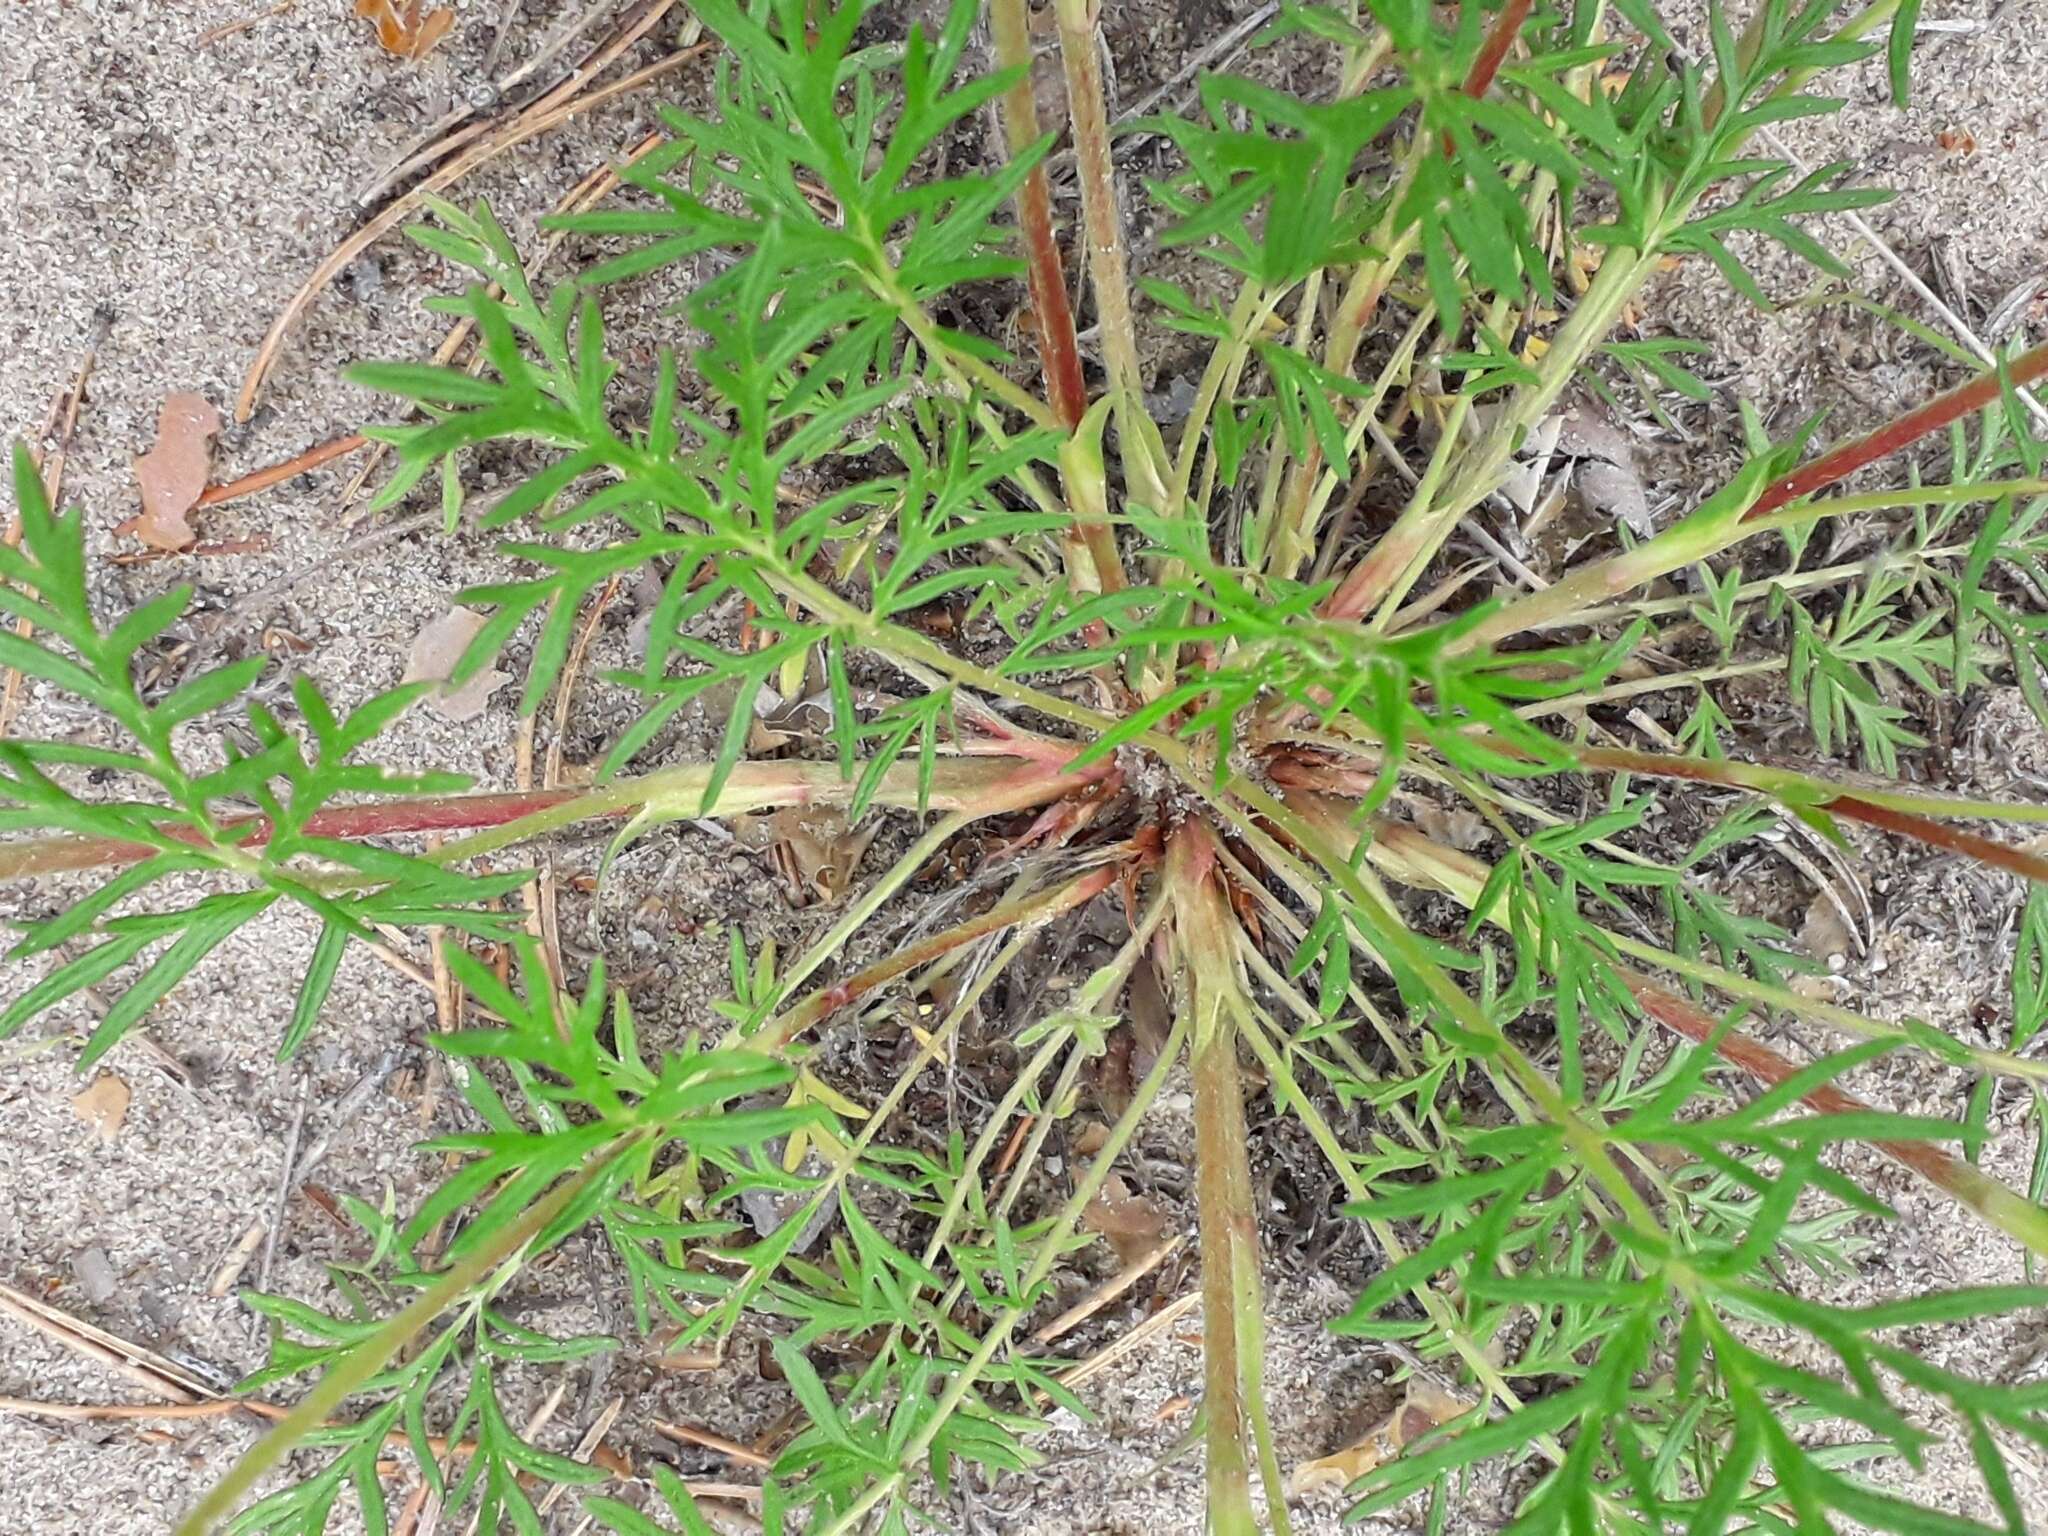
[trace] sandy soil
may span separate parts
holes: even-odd
[[[383,57],[340,0],[265,15],[262,0],[217,0],[177,7],[66,0],[0,15],[0,287],[11,364],[0,381],[0,429],[32,435],[98,335],[89,396],[65,467],[66,498],[84,506],[108,608],[189,580],[209,621],[189,633],[230,656],[267,648],[349,703],[398,681],[412,637],[490,566],[473,543],[429,535],[370,547],[339,497],[349,464],[201,516],[201,541],[263,550],[115,568],[113,526],[135,511],[130,459],[147,448],[165,394],[194,388],[227,409],[263,330],[305,273],[355,223],[354,188],[479,80],[499,5],[461,2],[451,41],[418,67]],[[252,1224],[270,1225],[286,1148],[333,1140],[314,1182],[374,1199],[388,1183],[405,1202],[431,1170],[412,1150],[439,1103],[420,1041],[433,1024],[428,992],[355,950],[314,1045],[298,1063],[272,1060],[312,933],[283,913],[256,923],[200,968],[105,1065],[133,1094],[118,1134],[103,1144],[73,1111],[75,1047],[92,1020],[83,1008],[47,1018],[0,1048],[0,1279],[225,1384],[263,1357],[253,1318],[211,1281]],[[1973,323],[2048,261],[2039,80],[2048,61],[2039,0],[1928,7],[1943,20],[2000,17],[1989,29],[1932,40],[1909,113],[1884,107],[1876,70],[1856,81],[1847,113],[1792,140],[1811,162],[1842,156],[1903,194],[1869,221],[1927,276],[1938,245]],[[1049,1435],[1044,1470],[955,1509],[965,1529],[990,1532],[1192,1532],[1200,1529],[1198,1457],[1174,1454],[1200,1387],[1199,1351],[1178,1335],[1090,1391],[1100,1422]],[[684,829],[637,850],[571,946],[634,975],[659,1029],[680,1030],[724,990],[724,920],[794,940],[818,921],[789,907],[759,863],[707,834]],[[1831,402],[1851,421],[1925,387],[1925,352],[1848,309],[1757,316],[1703,270],[1683,269],[1650,296],[1652,321],[1707,338],[1723,359],[1716,402],[1694,422],[1704,460],[1730,454],[1738,392],[1774,403],[1773,421]],[[0,1531],[159,1533],[251,1438],[243,1423],[57,1425],[0,1412]],[[217,478],[271,463],[353,428],[378,407],[336,373],[358,357],[423,355],[438,337],[419,301],[452,285],[440,263],[390,237],[322,298],[294,333],[254,419],[223,434]],[[2009,884],[1871,849],[1879,942],[1843,976],[1872,1006],[1979,1036],[2001,1007],[2017,894]],[[628,1399],[615,1445],[676,1458],[648,1421],[693,1418],[741,1435],[772,1420],[784,1400],[744,1362],[688,1380],[649,1370],[622,1316],[576,1308],[588,1256],[572,1244],[541,1279],[560,1323],[617,1332],[626,1346],[615,1363],[574,1373],[542,1440],[565,1450],[613,1393]],[[1391,1360],[1322,1331],[1346,1297],[1307,1266],[1277,1262],[1271,1394],[1289,1461],[1344,1445],[1385,1405]],[[521,240],[565,189],[639,140],[651,127],[653,93],[620,102],[499,159],[461,189],[486,194]],[[2017,1276],[2008,1255],[1938,1202],[1900,1185],[1901,1222],[1870,1255],[1862,1285]],[[71,1403],[139,1400],[121,1378],[0,1317],[0,1394]],[[516,732],[509,693],[470,727],[414,711],[390,755],[513,782]],[[2014,699],[1999,697],[1978,717],[1953,768],[1962,783],[2038,795],[2048,749]],[[1113,16],[1124,92],[1138,93],[1219,25],[1214,14]],[[287,1204],[266,1278],[274,1289],[314,1297],[347,1238],[310,1200]],[[1898,277],[1851,233],[1835,230],[1863,294],[1928,318]],[[565,756],[582,762],[616,719],[620,700],[587,683]],[[1895,1107],[1954,1113],[1961,1093],[1952,1081],[1904,1076],[1888,1085]],[[520,13],[509,62],[537,44],[566,12],[536,3]],[[2001,1335],[1954,1344],[1981,1368],[1999,1370],[2021,1340]],[[80,722],[34,699],[21,729],[63,732]],[[1483,1490],[1459,1513],[1470,1527],[1497,1526],[1505,1511]],[[1777,260],[1764,266],[1775,293],[1797,296],[1810,281]],[[2007,1137],[1992,1161],[2022,1183],[2024,1148]],[[1335,1530],[1335,1504],[1304,1508],[1303,1530]],[[1794,920],[1813,891],[1777,870]],[[344,1124],[342,1100],[368,1074],[376,1085]],[[1923,1486],[1967,1488],[1951,1460]],[[2048,1480],[2022,1466],[2023,1496],[2048,1495]],[[244,31],[203,43],[207,28],[254,18]],[[564,867],[590,867],[596,849],[567,847]],[[717,1458],[682,1453],[685,1470],[717,1470]],[[2022,305],[2018,323],[2043,333],[2041,308]],[[1942,133],[1971,135],[1974,151],[1941,148]],[[684,71],[671,89],[687,99],[703,78]],[[31,978],[0,976],[0,998]]]

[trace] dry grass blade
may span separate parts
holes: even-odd
[[[1032,1334],[1031,1342],[1042,1346],[1052,1343],[1122,1296],[1184,1246],[1186,1237],[1176,1234],[1156,1244]]]
[[[173,1404],[188,1405],[219,1397],[207,1382],[158,1353],[109,1333],[15,1287],[0,1284],[0,1312],[15,1318],[73,1352],[111,1367],[135,1384]]]
[[[764,1470],[772,1466],[774,1459],[748,1446],[699,1426],[654,1419],[649,1421],[650,1427],[664,1437],[679,1443],[713,1450],[740,1464]]]

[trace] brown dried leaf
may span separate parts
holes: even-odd
[[[1166,1215],[1144,1197],[1131,1192],[1119,1175],[1112,1174],[1082,1214],[1082,1224],[1106,1239],[1125,1266],[1132,1265],[1152,1250],[1164,1238]]]
[[[154,548],[170,551],[182,550],[193,544],[196,535],[185,519],[206,488],[210,471],[212,440],[223,424],[217,411],[204,396],[189,391],[170,394],[160,413],[156,446],[133,463],[143,502],[142,514],[121,525],[116,532],[134,532]]]
[[[80,1120],[98,1135],[103,1144],[111,1144],[116,1138],[124,1122],[131,1100],[131,1091],[124,1081],[110,1073],[102,1072],[81,1092],[71,1100],[71,1107]]]
[[[850,825],[842,812],[828,807],[789,807],[771,814],[766,824],[789,859],[794,876],[814,890],[823,902],[830,904],[845,894],[862,857],[876,833],[873,825],[859,829]]]
[[[1465,805],[1446,808],[1433,802],[1419,802],[1412,808],[1414,822],[1433,842],[1468,853],[1482,846],[1491,835],[1491,829],[1483,816]]]
[[[1353,1444],[1336,1453],[1297,1465],[1289,1480],[1290,1495],[1298,1496],[1321,1489],[1342,1489],[1400,1454],[1402,1449],[1429,1431],[1467,1412],[1471,1405],[1419,1379],[1410,1378],[1403,1401]]]
[[[1098,1120],[1089,1119],[1076,1122],[1071,1148],[1075,1158],[1092,1159],[1109,1143],[1109,1128]]]
[[[417,62],[442,40],[452,26],[454,17],[450,9],[440,8],[421,16],[419,0],[356,0],[355,14],[370,20],[375,27],[379,44],[388,53]]]
[[[1799,935],[1801,947],[1832,970],[1840,970],[1857,946],[1857,933],[1843,912],[1841,898],[1830,891],[1824,891],[1813,898],[1804,917]]]
[[[445,685],[429,695],[428,705],[452,723],[465,723],[481,715],[491,694],[510,680],[510,674],[493,669],[483,669],[455,688],[445,686],[473,639],[486,623],[485,617],[457,606],[423,628],[413,642],[401,683],[433,681]]]

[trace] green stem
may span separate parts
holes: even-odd
[[[1524,630],[1557,627],[1582,611],[1764,533],[1872,511],[1997,500],[2009,496],[2033,496],[2048,493],[2048,480],[2020,479],[1870,492],[1808,503],[1761,517],[1752,515],[1760,500],[1748,509],[1715,506],[1713,502],[1635,548],[1580,567],[1550,587],[1512,601],[1451,644],[1455,654],[1495,644]]]
[[[2048,1211],[1929,1143],[1873,1141],[1879,1151],[1926,1179],[1989,1223],[2038,1254],[2048,1255]],[[1473,911],[1492,869],[1483,862],[1432,843],[1408,826],[1377,820],[1367,856],[1397,881],[1439,891]],[[1789,1080],[1799,1069],[1779,1053],[1735,1030],[1718,1031],[1718,1022],[1637,973],[1617,964],[1613,971],[1653,1019],[1698,1044],[1711,1046],[1725,1059],[1770,1086]],[[1829,1083],[1804,1095],[1803,1101],[1818,1113],[1866,1114],[1872,1107]],[[1675,957],[1653,949],[1654,963],[1668,966]],[[1491,912],[1477,915],[1499,927],[1505,920]]]
[[[1202,774],[1184,780],[1256,846],[1271,846],[1273,839],[1231,797],[1283,834],[1316,863],[1355,908],[1387,960],[1433,998],[1459,1028],[1487,1043],[1486,1063],[1502,1090],[1519,1089],[1563,1137],[1625,1222],[1653,1251],[1666,1236],[1638,1190],[1613,1160],[1602,1132],[1583,1118],[1557,1087],[1430,955],[1387,899],[1353,864],[1343,843],[1358,838],[1340,815],[1313,823],[1258,785],[1238,776],[1220,794]]]

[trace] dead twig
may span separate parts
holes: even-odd
[[[196,504],[201,507],[215,506],[256,493],[356,451],[368,441],[361,433],[352,433],[304,451],[286,461],[252,472],[233,481],[206,487]]]
[[[246,539],[202,543],[180,550],[150,549],[125,551],[108,556],[108,564],[121,568],[158,563],[174,559],[183,560],[202,558],[236,557],[269,553],[273,542],[268,535],[257,535]]]
[[[292,1186],[302,1185],[333,1149],[341,1132],[360,1114],[398,1065],[402,1054],[398,1048],[387,1048],[344,1094],[335,1107],[327,1128],[312,1144],[289,1175]]]
[[[18,1319],[73,1352],[109,1366],[139,1386],[172,1404],[189,1404],[218,1397],[216,1390],[191,1372],[151,1350],[113,1335],[19,1289],[0,1283],[0,1312]]]
[[[605,613],[621,588],[621,577],[614,573],[593,603],[571,649],[557,682],[551,737],[544,760],[541,789],[550,790],[560,787],[566,729],[576,687],[590,647]],[[558,991],[564,987],[566,974],[561,948],[558,914],[558,889],[553,858],[543,849],[535,857],[536,878],[528,883],[529,929],[539,942],[551,985]],[[531,788],[532,727],[536,716],[527,716],[519,738],[519,788]]]
[[[1176,1234],[1149,1249],[1130,1265],[1090,1291],[1079,1301],[1044,1325],[1031,1336],[1033,1344],[1046,1345],[1062,1336],[1126,1293],[1184,1245],[1184,1235]]]
[[[207,1295],[216,1298],[224,1298],[229,1294],[260,1246],[268,1229],[266,1223],[259,1218],[251,1223],[224,1258],[207,1289]]]
[[[648,1422],[655,1432],[673,1441],[713,1450],[740,1464],[764,1470],[772,1466],[774,1459],[750,1447],[698,1426],[653,1419]]]

